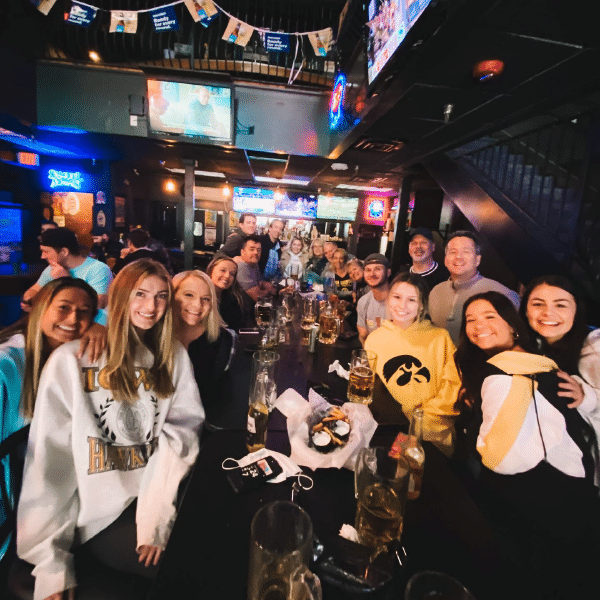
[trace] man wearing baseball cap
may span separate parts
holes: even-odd
[[[391,274],[390,262],[384,255],[375,253],[368,256],[364,262],[364,279],[370,289],[368,293],[359,299],[357,306],[357,327],[360,340],[363,344],[369,334],[380,326],[382,320],[386,318],[386,301],[389,291],[389,278]]]
[[[432,232],[428,228],[422,227],[418,227],[411,230],[408,238],[409,242],[408,249],[409,254],[412,260],[412,265],[409,269],[411,273],[420,275],[426,282],[430,290],[439,283],[448,280],[450,274],[444,265],[438,264],[433,258],[433,253],[435,249]]]

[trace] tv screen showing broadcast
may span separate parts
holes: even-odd
[[[370,0],[368,7],[368,16],[369,20],[367,24],[369,29],[367,50],[368,62],[368,80],[371,84],[401,44],[410,29],[421,15],[431,0]]]
[[[359,199],[350,197],[340,197],[323,195],[319,195],[318,199],[317,218],[321,219],[355,221]]]
[[[152,134],[162,136],[180,136],[204,143],[233,143],[233,91],[231,87],[219,85],[204,85],[154,79],[147,79],[148,105],[150,130]]]
[[[233,211],[242,213],[246,212],[258,215],[271,215],[275,214],[275,192],[272,190],[256,188],[235,187],[233,194]]]
[[[282,196],[275,201],[275,214],[279,216],[303,219],[313,219],[317,218],[317,197],[314,195],[290,192],[284,192]]]

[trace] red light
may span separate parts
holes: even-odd
[[[25,165],[34,166],[39,166],[39,155],[34,153],[24,152],[17,152],[17,159],[18,163]]]
[[[503,61],[499,60],[487,60],[476,63],[473,69],[473,77],[481,81],[489,80],[497,77],[503,73],[505,65]]]

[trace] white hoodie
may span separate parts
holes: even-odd
[[[105,355],[95,364],[76,358],[79,340],[63,345],[52,353],[42,373],[31,428],[25,465],[23,486],[18,509],[17,548],[20,557],[35,565],[33,572],[36,578],[34,600],[42,600],[54,593],[76,586],[71,549],[88,540],[111,524],[136,497],[137,546],[152,545],[164,548],[175,518],[175,504],[179,483],[192,465],[198,453],[198,435],[205,416],[191,364],[183,346],[176,344],[173,376],[174,394],[158,400],[145,376],[153,361],[151,353],[142,346],[136,356],[139,399],[133,404],[115,401],[110,390],[103,388],[98,376],[105,363]]]

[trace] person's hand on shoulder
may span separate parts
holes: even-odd
[[[557,396],[573,399],[573,401],[567,405],[570,408],[576,408],[582,404],[584,397],[584,392],[582,387],[578,381],[565,372],[558,370],[557,375],[565,381],[559,382],[559,390]]]
[[[92,323],[88,329],[81,338],[79,350],[77,356],[80,360],[86,353],[90,362],[96,362],[99,358],[106,347],[107,339],[107,328],[97,323]]]

